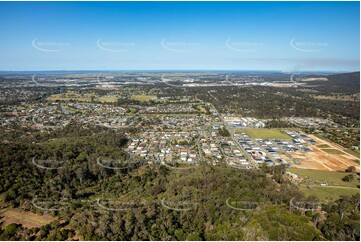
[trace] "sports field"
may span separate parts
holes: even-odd
[[[239,133],[246,133],[250,138],[255,139],[291,139],[291,137],[279,129],[274,129],[256,128],[252,128],[248,129],[238,129],[234,132]]]

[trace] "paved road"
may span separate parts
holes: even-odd
[[[212,106],[216,111],[217,115],[222,123],[223,123],[224,127],[227,129],[231,136],[232,141],[235,143],[238,148],[243,154],[247,159],[251,166],[255,167],[257,166],[248,152],[244,150],[242,146],[239,143],[234,137],[234,129],[232,129],[219,113],[217,109],[210,103]]]
[[[199,140],[196,141],[197,144],[199,156],[200,159],[199,159],[202,163],[204,161],[201,148],[199,142]]]

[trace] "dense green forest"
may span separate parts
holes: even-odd
[[[127,142],[127,135],[131,130],[109,130],[105,128],[81,126],[73,122],[61,130],[48,132],[17,130],[26,134],[24,139],[16,139],[9,133],[0,132],[4,138],[0,147],[0,193],[5,206],[54,216],[57,220],[42,227],[29,229],[17,224],[9,224],[0,230],[0,240],[64,240],[68,239],[95,240],[360,240],[359,196],[343,197],[334,202],[319,201],[314,197],[305,198],[295,185],[288,180],[283,166],[267,167],[257,170],[239,170],[224,165],[210,166],[202,164],[191,169],[181,170],[171,169],[156,163],[149,164],[138,158],[129,157],[123,148]],[[305,208],[314,204],[322,204],[322,210],[310,211],[302,211],[289,206],[292,201],[301,201]],[[110,169],[99,165],[99,157],[106,159],[116,159],[122,162],[111,165],[120,169]],[[47,160],[54,161],[50,163],[43,162]]]

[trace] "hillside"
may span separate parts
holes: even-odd
[[[0,183],[1,207],[20,216],[35,217],[45,213],[57,220],[38,228],[27,228],[25,224],[8,224],[5,229],[0,229],[0,240],[64,240],[78,238],[82,240],[324,240],[358,240],[359,212],[353,205],[359,203],[359,196],[343,197],[336,201],[322,206],[323,214],[319,211],[301,212],[290,206],[291,202],[305,208],[325,202],[314,197],[304,198],[297,186],[291,183],[285,174],[285,168],[281,166],[269,167],[265,166],[258,170],[239,170],[224,165],[212,166],[204,164],[185,170],[180,170],[156,164],[145,164],[140,161],[134,166],[127,166],[119,170],[105,169],[97,163],[100,157],[118,157],[126,163],[130,161],[123,151],[125,139],[122,131],[114,132],[98,129],[87,129],[72,124],[60,132],[54,132],[50,134],[36,133],[28,136],[28,141],[18,140],[8,143],[2,143],[0,150],[1,161],[0,165],[1,175]],[[48,158],[66,161],[63,163],[52,163],[56,169],[45,169],[35,165],[33,157],[38,157],[36,165]],[[18,221],[14,214],[11,221]]]
[[[327,81],[317,81],[307,82],[308,85],[314,85],[316,86],[312,88],[317,90],[322,93],[327,94],[339,93],[348,94],[354,94],[355,90],[359,90],[360,88],[360,72],[353,72],[351,73],[346,73],[338,74],[323,76],[316,76],[319,77],[325,77],[329,80]],[[315,77],[313,76],[308,76],[311,77]]]

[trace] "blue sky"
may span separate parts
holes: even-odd
[[[270,70],[293,71],[317,70],[334,71],[359,71],[360,49],[360,21],[359,2],[105,2],[0,2],[0,28],[2,32],[0,40],[0,70],[145,70]]]

